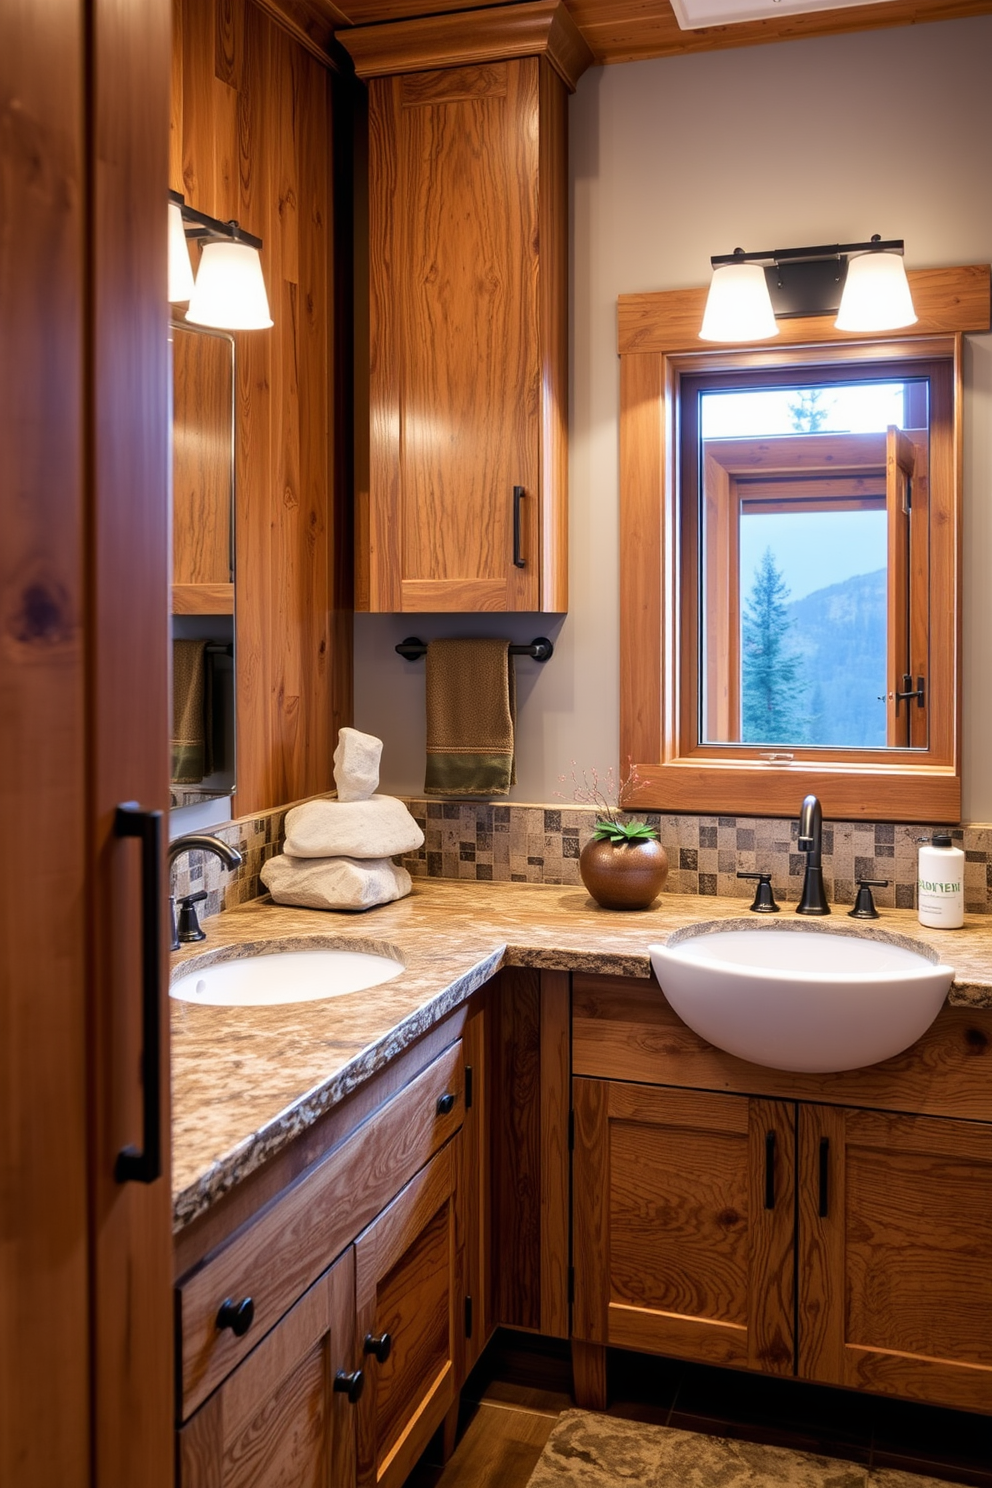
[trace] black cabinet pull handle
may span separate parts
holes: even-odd
[[[775,1208],[775,1164],[776,1134],[774,1130],[767,1132],[765,1139],[765,1208],[770,1210]]]
[[[818,1212],[820,1217],[827,1217],[829,1213],[829,1153],[830,1143],[828,1137],[821,1137],[819,1147],[819,1201]]]
[[[364,1390],[365,1376],[363,1370],[359,1369],[352,1372],[338,1371],[333,1382],[333,1387],[336,1392],[345,1393],[350,1404],[356,1404],[360,1399]]]
[[[219,1330],[230,1329],[235,1337],[241,1338],[247,1333],[253,1323],[254,1309],[253,1299],[249,1296],[234,1300],[229,1298],[224,1300],[217,1314],[216,1325]]]
[[[388,1332],[384,1332],[380,1335],[366,1334],[363,1345],[365,1354],[374,1356],[381,1363],[385,1363],[389,1358],[392,1347],[392,1338]]]
[[[525,496],[525,487],[516,484],[513,489],[513,562],[515,567],[524,568],[526,564],[521,552],[522,541],[521,536],[521,503]]]
[[[136,837],[141,843],[141,953],[142,979],[142,1039],[141,1062],[142,1090],[142,1150],[130,1145],[119,1152],[115,1164],[114,1175],[117,1182],[135,1181],[150,1184],[161,1176],[161,1053],[160,1028],[161,984],[160,956],[162,895],[161,870],[162,813],[158,810],[143,811],[134,802],[116,806],[113,831],[117,837]]]
[[[436,1110],[438,1115],[442,1116],[450,1114],[454,1108],[456,1099],[453,1093],[448,1092],[439,1097],[437,1101]]]

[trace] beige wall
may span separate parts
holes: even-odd
[[[992,111],[987,104],[992,17],[971,20],[593,69],[584,76],[570,106],[570,142],[573,191],[570,613],[564,622],[546,617],[356,617],[355,724],[385,739],[383,789],[417,793],[424,783],[423,663],[404,663],[391,649],[404,635],[505,634],[522,641],[543,633],[556,639],[556,656],[545,666],[519,663],[518,801],[553,801],[572,759],[604,767],[617,759],[617,606],[620,578],[617,530],[617,416],[616,301],[618,294],[706,283],[709,254],[746,248],[904,236],[910,268],[992,259]],[[966,820],[992,819],[992,337],[973,337],[966,356],[964,809]]]

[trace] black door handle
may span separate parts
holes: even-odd
[[[129,1145],[118,1153],[113,1174],[118,1182],[134,1181],[151,1184],[161,1176],[161,1060],[160,1015],[161,995],[160,974],[161,911],[162,903],[161,860],[162,811],[143,811],[133,802],[116,807],[114,827],[116,837],[137,837],[141,844],[141,952],[142,978],[142,1046],[140,1063],[142,1080],[142,1150]]]
[[[775,1208],[775,1164],[776,1134],[773,1130],[766,1133],[765,1142],[765,1208],[770,1210]]]
[[[514,485],[513,492],[513,562],[516,568],[525,568],[526,562],[522,555],[521,518],[521,503],[525,496],[525,488],[520,485]]]
[[[828,1217],[829,1211],[829,1151],[830,1143],[828,1137],[821,1137],[819,1147],[819,1204],[818,1209],[819,1217]]]

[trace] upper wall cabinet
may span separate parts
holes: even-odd
[[[370,90],[370,446],[367,488],[358,494],[356,608],[373,611],[564,611],[567,607],[566,367],[567,363],[567,97],[592,57],[561,3],[539,2],[352,30],[339,34]]]

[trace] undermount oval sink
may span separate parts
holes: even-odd
[[[402,962],[388,955],[335,947],[322,947],[313,949],[273,950],[196,966],[169,986],[171,997],[199,1005],[249,1007],[299,1003],[340,996],[377,986],[397,976],[404,968]]]
[[[715,922],[676,933],[667,944],[649,946],[652,965],[665,997],[684,1022],[712,1045],[753,1063],[794,1072],[826,1073],[859,1068],[890,1058],[906,1049],[926,1031],[944,1004],[954,973],[926,947],[912,948],[903,937],[864,936],[791,922],[757,926]]]

